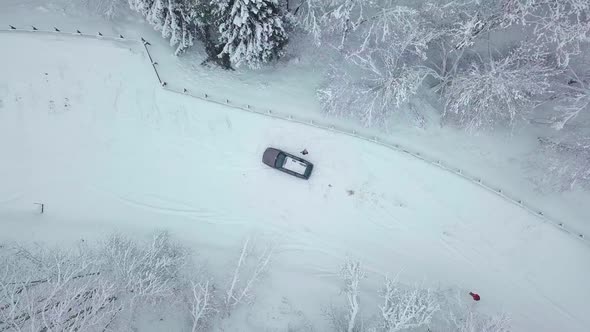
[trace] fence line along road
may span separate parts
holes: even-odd
[[[205,92],[193,92],[184,87],[173,87],[163,79],[149,50],[150,43],[143,38],[139,40],[126,38],[122,35],[116,36],[108,36],[101,33],[91,34],[78,30],[74,32],[63,31],[55,26],[53,30],[41,30],[32,26],[29,30],[9,25],[9,29],[0,29],[0,32],[29,33],[61,35],[73,37],[79,37],[120,42],[124,41],[128,42],[141,43],[148,57],[159,84],[164,90],[239,110],[261,115],[272,118],[301,124],[364,140],[416,158],[455,175],[476,185],[488,191],[521,208],[541,220],[554,226],[560,230],[590,245],[590,239],[582,233],[551,217],[540,209],[510,194],[501,188],[490,183],[477,176],[471,174],[465,170],[453,166],[438,159],[431,158],[422,153],[418,152],[386,139],[377,136],[360,133],[361,129],[339,127],[333,124],[283,113],[267,108],[261,108],[248,104],[241,104],[233,103],[230,98],[217,97]]]
[[[101,40],[120,41],[137,42],[141,42],[140,40],[132,39],[127,38],[121,35],[117,36],[104,35],[100,32],[96,32],[96,34],[92,34],[78,30],[74,32],[68,31],[63,31],[60,29],[54,28],[54,30],[40,30],[31,25],[31,29],[14,28],[6,29],[0,29],[0,32],[25,33],[30,33],[50,35],[60,35],[74,37],[88,38]]]

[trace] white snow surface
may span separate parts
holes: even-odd
[[[83,9],[80,2],[68,0],[5,0],[0,2],[0,22],[26,28],[31,25],[51,30],[57,25],[62,31],[102,32],[106,35],[123,35],[128,38],[144,37],[150,41],[152,53],[159,63],[160,73],[169,86],[175,88],[186,88],[193,93],[206,93],[223,100],[229,98],[232,104],[249,104],[258,109],[278,111],[299,118],[321,122],[330,121],[338,127],[354,128],[352,121],[343,119],[327,119],[323,116],[317,98],[316,88],[320,85],[327,61],[309,42],[296,37],[290,40],[286,58],[274,65],[253,71],[242,68],[235,71],[221,71],[217,68],[199,65],[207,57],[200,42],[182,57],[174,57],[168,41],[135,13],[124,12],[114,21],[107,21]],[[387,125],[386,134],[373,130],[366,135],[372,136],[376,135],[429,157],[483,179],[487,183],[539,210],[552,219],[564,223],[569,229],[585,234],[590,234],[590,208],[586,207],[590,194],[579,189],[566,192],[545,191],[539,181],[545,174],[530,158],[539,154],[537,137],[553,136],[553,130],[549,128],[529,127],[470,136],[450,125],[440,126],[440,111],[433,108],[437,102],[418,99],[409,106],[425,116],[423,127],[417,129],[414,124],[409,125],[406,116],[394,117]],[[502,44],[493,40],[492,44]]]
[[[324,276],[326,271],[335,270],[347,253],[361,259],[371,272],[382,276],[400,273],[401,281],[424,280],[425,285],[478,291],[483,297],[478,310],[491,313],[504,310],[512,315],[515,331],[585,331],[590,324],[587,301],[589,296],[590,248],[489,192],[420,161],[361,140],[279,120],[274,120],[162,91],[151,75],[148,60],[138,45],[46,35],[2,33],[1,37],[0,76],[0,204],[1,240],[44,241],[66,243],[115,231],[141,235],[161,227],[199,248],[211,248],[200,253],[211,258],[233,247],[249,234],[263,234],[279,243],[279,255],[274,261],[267,290],[261,293],[252,309],[257,312],[250,323],[253,332],[279,323],[268,319],[275,309],[271,304],[287,299],[308,315],[319,317],[321,306],[329,304],[330,293],[319,286],[328,281],[335,289],[335,280]],[[316,166],[314,177],[304,182],[264,166],[259,159],[267,145],[293,150],[307,147]],[[46,212],[40,215],[34,202],[46,203]],[[284,195],[275,195],[279,187]]]
[[[279,248],[263,290],[259,292],[246,328],[255,331],[286,328],[281,305],[287,302],[315,321],[322,321],[321,310],[337,292],[337,280],[327,271],[336,271],[347,254],[362,260],[371,273],[382,276],[399,274],[402,282],[421,280],[428,286],[474,290],[483,296],[478,309],[489,314],[504,310],[512,315],[514,331],[586,331],[590,323],[587,300],[590,296],[590,250],[588,246],[475,185],[408,156],[351,137],[231,109],[166,92],[156,84],[141,45],[37,34],[1,33],[0,64],[0,240],[38,241],[65,244],[118,231],[141,237],[157,228],[167,229],[182,240],[195,246],[214,265],[232,255],[242,239],[251,234],[273,239]],[[305,147],[316,167],[311,181],[303,181],[268,168],[259,161],[267,145],[297,151]],[[47,211],[40,215],[34,202],[44,202]],[[362,308],[368,313],[377,308]]]

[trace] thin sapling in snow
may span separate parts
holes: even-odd
[[[254,253],[254,249],[250,243],[250,237],[244,243],[242,248],[232,276],[229,284],[227,288],[223,302],[223,310],[222,315],[229,316],[232,310],[237,306],[252,299],[255,285],[266,271],[273,253],[273,247],[266,247],[262,252],[256,255]]]

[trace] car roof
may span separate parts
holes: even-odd
[[[274,148],[267,148],[264,153],[262,159],[264,163],[273,167],[274,167],[274,164],[277,157],[282,151],[279,150]]]
[[[299,174],[304,176],[306,169],[307,171],[308,164],[293,158],[289,156],[287,156],[284,165],[281,167],[283,168]]]

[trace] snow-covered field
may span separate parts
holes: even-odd
[[[292,123],[262,117],[166,92],[156,84],[141,45],[47,35],[2,33],[0,61],[0,241],[38,241],[65,244],[100,236],[116,230],[142,238],[158,229],[166,229],[206,257],[214,270],[223,271],[225,262],[233,259],[241,241],[249,235],[277,243],[277,253],[250,313],[246,331],[284,330],[290,319],[280,304],[288,303],[324,331],[321,310],[339,290],[334,274],[347,254],[362,261],[378,283],[381,276],[399,274],[402,281],[412,283],[421,279],[425,285],[445,289],[474,290],[483,295],[477,309],[486,313],[509,312],[515,331],[586,331],[589,325],[588,306],[590,271],[588,246],[477,186],[410,157],[364,141]],[[311,181],[302,181],[262,165],[261,154],[269,145],[295,153],[307,147],[315,167]],[[45,203],[45,213],[40,215],[35,202]]]
[[[207,56],[198,41],[193,49],[180,57],[173,56],[169,42],[161,37],[160,31],[156,31],[134,12],[124,12],[113,21],[108,21],[93,13],[89,13],[80,2],[67,0],[5,0],[0,5],[0,21],[5,22],[4,29],[8,23],[27,30],[32,24],[41,29],[53,30],[54,25],[67,32],[78,30],[91,34],[100,31],[106,35],[117,36],[121,33],[128,38],[138,39],[143,36],[150,41],[152,54],[159,63],[160,74],[173,88],[180,89],[184,86],[194,93],[204,92],[223,100],[227,97],[234,104],[250,104],[259,109],[271,109],[300,118],[329,122],[348,128],[355,126],[351,121],[340,119],[327,119],[323,116],[315,91],[321,82],[327,63],[309,43],[298,39],[290,41],[286,58],[277,63],[259,70],[222,71],[214,67],[199,65]],[[563,192],[544,190],[537,182],[546,175],[538,167],[539,154],[537,136],[551,136],[556,133],[550,128],[526,126],[522,128],[466,137],[464,132],[450,126],[440,126],[439,112],[430,103],[423,100],[416,100],[412,106],[426,116],[424,128],[417,128],[404,120],[394,119],[388,124],[387,133],[374,131],[369,135],[377,135],[400,144],[413,151],[419,151],[435,160],[440,160],[454,167],[463,169],[513,197],[524,201],[577,233],[590,234],[590,209],[584,208],[585,202],[590,200],[590,193],[579,189]]]

